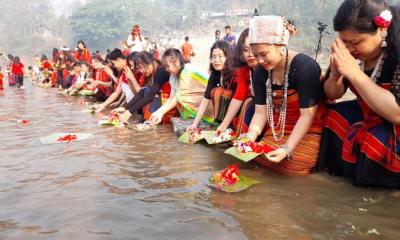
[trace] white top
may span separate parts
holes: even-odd
[[[134,98],[134,94],[131,90],[129,86],[129,84],[127,84],[123,82],[122,81],[121,87],[122,91],[125,95],[126,97],[126,101],[128,102]]]
[[[141,41],[138,39],[133,40],[131,33],[128,38],[127,43],[128,45],[132,45],[133,43],[133,46],[129,48],[130,50],[130,52],[141,52],[146,50],[145,45],[145,43],[142,37],[142,41]]]

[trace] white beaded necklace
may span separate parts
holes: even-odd
[[[269,71],[268,78],[266,82],[266,99],[267,117],[267,121],[272,131],[273,136],[274,140],[278,142],[282,140],[285,130],[286,117],[287,105],[287,92],[289,83],[288,78],[289,72],[288,55],[288,51],[286,48],[286,55],[284,75],[284,79],[282,87],[282,104],[280,108],[280,111],[277,125],[275,127],[274,116],[274,107],[272,93],[272,71]],[[275,130],[278,130],[279,127],[281,133],[277,134]]]
[[[381,72],[383,64],[384,61],[383,61],[385,54],[386,53],[382,52],[378,59],[377,64],[376,64],[372,73],[370,77],[371,80],[376,83],[378,78],[381,76]],[[361,61],[360,63],[360,67],[363,72],[365,71],[365,61]]]

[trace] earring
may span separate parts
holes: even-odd
[[[283,56],[284,56],[286,52],[286,48],[284,47],[283,46],[280,50],[280,54]]]
[[[381,47],[387,47],[386,37],[388,36],[387,30],[384,30],[381,34],[382,40],[383,40],[381,44]]]

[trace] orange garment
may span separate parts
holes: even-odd
[[[190,61],[192,56],[193,51],[193,47],[191,43],[187,42],[185,42],[181,47],[183,57],[185,61]]]
[[[5,89],[3,87],[3,80],[4,76],[3,73],[0,72],[0,90],[1,90]]]
[[[86,62],[90,64],[91,66],[92,62],[92,58],[91,54],[89,50],[85,48],[85,49],[82,50],[82,52],[77,51],[76,54],[76,59],[77,57],[78,61],[82,61],[81,60]]]

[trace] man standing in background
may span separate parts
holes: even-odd
[[[185,38],[185,42],[181,47],[182,54],[184,59],[185,63],[191,63],[191,59],[194,55],[193,48],[192,44],[189,42],[189,38],[187,35]]]
[[[234,36],[231,32],[231,28],[228,24],[225,28],[225,32],[226,34],[223,38],[223,40],[229,44],[231,48],[234,48],[236,44],[236,39],[235,34]]]

